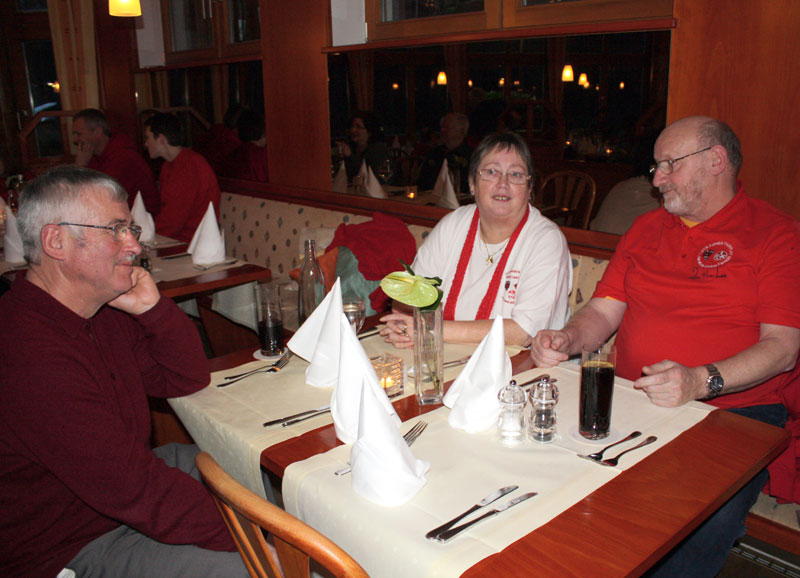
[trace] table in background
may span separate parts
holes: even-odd
[[[788,446],[789,434],[784,430],[724,411],[714,411],[698,424],[618,476],[548,523],[519,540],[501,552],[479,562],[462,575],[470,577],[487,576],[524,577],[543,573],[580,576],[638,576],[661,558]],[[330,424],[267,448],[262,454],[262,466],[280,477],[288,465],[340,445]],[[441,406],[420,407],[413,396],[395,402],[394,406],[403,421]],[[531,368],[529,356],[524,352],[513,359],[515,374]],[[242,358],[232,357],[215,361],[213,371],[236,363]]]

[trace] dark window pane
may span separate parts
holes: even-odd
[[[28,93],[32,110],[34,115],[41,111],[61,110],[60,96],[56,89],[58,87],[52,45],[50,41],[26,41],[22,43],[28,82]],[[50,118],[42,121],[34,132],[39,156],[58,156],[62,154],[62,143],[60,129],[60,124],[57,118]]]
[[[405,20],[417,18],[475,12],[481,12],[484,8],[484,0],[382,0],[381,7],[381,20],[387,22]]]
[[[38,12],[47,11],[47,0],[16,0],[16,6],[18,12]]]

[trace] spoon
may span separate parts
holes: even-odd
[[[588,455],[578,454],[578,457],[595,461],[601,461],[603,456],[604,452],[613,447],[635,438],[641,436],[641,431],[634,431],[625,438],[620,440],[605,447],[599,451]]]
[[[608,466],[613,467],[618,465],[619,458],[625,454],[632,451],[650,444],[657,440],[657,436],[650,436],[635,446],[622,452],[613,458],[606,459],[599,462],[598,463]]]

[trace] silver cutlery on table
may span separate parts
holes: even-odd
[[[513,485],[504,487],[489,494],[469,509],[445,523],[432,530],[426,534],[426,538],[430,540],[435,540],[439,534],[451,528],[454,524],[477,510],[490,504],[509,493],[519,488],[517,485]]]
[[[246,372],[228,376],[224,378],[227,382],[228,381],[240,378],[261,371],[275,367],[282,363],[281,368],[286,364],[282,362],[284,359],[291,357],[292,353],[287,347],[286,349],[279,359],[272,363],[268,365],[257,368]]]
[[[486,513],[470,521],[439,534],[435,539],[440,542],[447,542],[458,534],[477,523],[485,519],[493,516],[537,495],[537,492],[528,492],[498,506]]]
[[[162,257],[161,258],[161,259],[166,260],[174,259],[188,256],[191,254],[187,252],[181,252],[183,253],[179,253]]]
[[[291,420],[300,417],[308,415],[327,411],[330,409],[330,405],[325,405],[318,408],[311,409],[287,416],[268,421],[263,423],[263,427],[267,427]]]
[[[637,449],[653,443],[658,440],[656,436],[649,436],[643,441],[638,444],[632,448],[630,448],[620,453],[613,458],[606,459],[599,462],[597,462],[606,466],[613,467],[617,466],[620,457],[629,452],[633,451]]]
[[[375,328],[367,330],[362,333],[358,335],[358,339],[361,340],[370,337],[379,333],[380,329],[381,328]]]
[[[588,455],[578,454],[578,457],[589,460],[598,462],[602,460],[603,454],[609,449],[615,446],[636,438],[642,435],[640,431],[634,431],[623,439],[611,444],[606,446],[599,451]]]
[[[228,260],[208,265],[193,265],[193,269],[194,268],[201,271],[206,271],[216,267],[231,265],[237,262],[239,259],[231,259],[233,260]]]
[[[323,409],[317,410],[307,415],[293,419],[290,419],[281,423],[281,427],[286,427],[312,418],[327,413],[331,411],[329,407]]]
[[[285,357],[281,357],[278,361],[271,365],[266,367],[259,368],[241,375],[230,378],[230,380],[224,383],[217,384],[218,388],[226,387],[243,379],[245,379],[259,372],[268,373],[277,373],[289,362],[291,355]]]
[[[427,427],[428,422],[424,421],[420,421],[411,428],[407,433],[402,436],[408,446],[410,447]],[[345,475],[351,472],[351,466],[349,465],[334,472],[335,475],[340,476]]]

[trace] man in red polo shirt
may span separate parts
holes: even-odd
[[[531,357],[540,367],[549,367],[581,352],[583,344],[606,341],[617,328],[618,375],[631,380],[658,406],[678,406],[697,399],[780,427],[784,425],[799,383],[797,360],[800,343],[800,301],[796,298],[800,279],[800,238],[797,221],[763,201],[748,197],[736,183],[742,159],[738,138],[725,123],[706,117],[687,117],[665,128],[654,147],[653,183],[664,197],[664,207],[641,215],[622,239],[591,301],[560,331],[540,331],[532,341]],[[653,576],[714,576],[725,562],[733,542],[745,533],[744,518],[768,478],[766,469],[653,568]]]
[[[137,192],[141,192],[146,209],[155,217],[161,209],[161,202],[158,189],[149,165],[136,149],[133,140],[124,133],[112,133],[106,117],[100,110],[89,108],[81,111],[73,117],[73,142],[78,148],[75,164],[97,170],[110,176],[122,184],[128,194],[129,207],[134,202]]]

